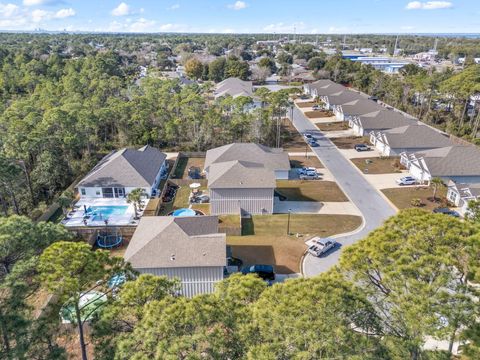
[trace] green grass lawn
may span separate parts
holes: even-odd
[[[276,214],[274,215],[262,215],[254,216],[250,219],[244,219],[243,236],[227,236],[227,244],[232,246],[233,256],[242,259],[245,265],[254,264],[266,264],[275,265],[277,273],[292,273],[299,272],[300,260],[306,249],[305,240],[315,235],[326,237],[336,234],[353,231],[361,225],[361,217],[348,215],[292,214],[290,220],[290,232],[294,235],[298,233],[302,236],[297,237],[293,235],[287,236],[287,228],[288,214]]]
[[[399,209],[413,208],[412,199],[420,199],[421,204],[420,208],[430,211],[438,207],[445,205],[445,198],[447,189],[444,185],[438,189],[436,196],[437,200],[432,202],[433,189],[428,187],[402,187],[387,189],[383,189],[382,191],[393,204]]]
[[[296,180],[278,180],[276,191],[280,194],[284,196],[290,201],[305,201],[328,202],[345,202],[349,200],[335,182],[329,181]]]

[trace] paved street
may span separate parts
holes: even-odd
[[[312,149],[327,169],[332,173],[341,189],[359,209],[363,216],[364,220],[363,228],[359,231],[348,235],[340,236],[336,238],[342,246],[339,250],[334,252],[323,258],[318,258],[308,255],[304,258],[303,271],[306,276],[313,276],[317,274],[328,270],[337,263],[343,247],[352,244],[364,237],[371,231],[381,225],[385,219],[395,214],[395,210],[391,206],[369,183],[340,152],[333,143],[320,132],[303,114],[297,107],[294,107],[293,114],[293,124],[301,134],[307,131],[315,135],[320,146]]]

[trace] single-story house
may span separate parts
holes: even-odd
[[[450,180],[459,183],[480,183],[480,149],[473,145],[452,145],[452,146],[411,153],[407,152],[401,153],[401,157],[400,161],[409,171],[411,176],[421,182],[428,182],[435,177],[441,177],[446,183]]]
[[[279,149],[270,148],[265,146],[251,143],[234,143],[206,151],[205,167],[210,195],[210,211],[211,215],[226,214],[271,214],[273,210],[274,191],[277,179],[288,179],[290,165],[288,154]]]
[[[416,152],[450,146],[452,144],[448,136],[428,126],[419,124],[414,124],[381,131],[372,131],[370,134],[370,141],[383,156],[398,156],[403,152]]]
[[[349,102],[333,106],[333,111],[337,119],[344,121],[348,121],[355,116],[358,116],[371,113],[377,111],[383,110],[386,108],[374,101],[367,98],[361,98]]]
[[[288,155],[280,148],[272,148],[258,144],[250,143],[234,143],[208,150],[206,153],[204,168],[208,175],[210,165],[217,163],[237,160],[262,164],[266,168],[274,171],[276,179],[288,179],[290,168],[290,163]]]
[[[341,92],[328,95],[320,96],[320,98],[325,104],[328,109],[333,110],[336,108],[334,107],[341,105],[353,102],[353,101],[363,99],[368,99],[368,97],[361,93],[346,89]]]
[[[274,190],[276,186],[276,181],[274,173],[271,169],[266,168],[263,164],[244,161],[234,160],[225,162],[215,163],[209,166],[208,177],[208,187],[210,194],[210,212],[212,215],[229,214],[246,214],[250,215],[257,214],[273,214]]]
[[[452,181],[449,181],[448,186],[447,195],[447,199],[452,203],[458,208],[461,215],[464,216],[468,213],[468,205],[470,201],[476,200],[480,199],[480,183],[470,184],[460,183],[456,183]]]
[[[356,115],[349,118],[349,125],[354,131],[355,135],[362,136],[369,134],[373,131],[381,131],[403,126],[418,124],[418,120],[404,116],[401,112],[385,109],[383,110],[379,110],[363,115]]]
[[[330,80],[319,80],[312,83],[304,85],[304,92],[309,95],[315,98],[323,96],[343,92],[346,88],[342,85],[338,84]]]
[[[142,188],[145,192],[146,196],[150,197],[157,188],[162,177],[166,176],[167,170],[166,154],[153,147],[147,145],[137,150],[135,149],[125,148],[111,153],[103,158],[77,185],[78,190],[81,198],[125,198],[130,191],[137,188]]]
[[[178,278],[181,282],[181,294],[188,297],[213,292],[216,283],[222,280],[226,263],[226,235],[218,232],[218,217],[212,216],[177,217],[169,216],[155,216],[153,217],[143,217],[140,221],[131,240],[124,254],[124,259],[130,263],[134,269],[140,273],[147,273],[159,276],[166,276],[170,278]]]

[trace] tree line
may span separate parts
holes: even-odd
[[[177,280],[145,274],[139,276],[120,258],[111,258],[105,250],[94,250],[86,243],[74,241],[62,226],[45,223],[36,224],[24,217],[13,216],[0,219],[0,356],[7,359],[61,359],[67,356],[62,340],[59,312],[64,304],[75,305],[87,290],[104,291],[108,299],[93,310],[75,306],[72,337],[82,336],[76,350],[86,358],[90,352],[100,359],[388,359],[396,360],[451,359],[454,344],[459,343],[462,360],[477,359],[480,353],[478,292],[480,249],[479,223],[473,218],[466,221],[417,209],[403,211],[389,220],[362,240],[344,250],[338,266],[326,273],[311,278],[295,279],[271,286],[253,275],[232,275],[218,284],[214,293],[187,298],[178,295],[179,285]],[[33,314],[32,300],[40,289],[45,289],[56,297],[39,317]],[[425,344],[428,338],[450,344],[446,350],[429,349]],[[110,287],[109,278],[121,274],[127,282]],[[85,337],[85,326],[90,326],[89,337]]]

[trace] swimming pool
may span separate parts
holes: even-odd
[[[172,216],[177,217],[195,216],[196,214],[197,213],[193,210],[188,208],[184,208],[176,210],[172,213]]]
[[[101,215],[102,218],[108,218],[111,216],[120,215],[124,215],[127,210],[129,206],[116,206],[112,205],[110,206],[90,206],[87,210],[87,214],[92,214],[96,217]]]

